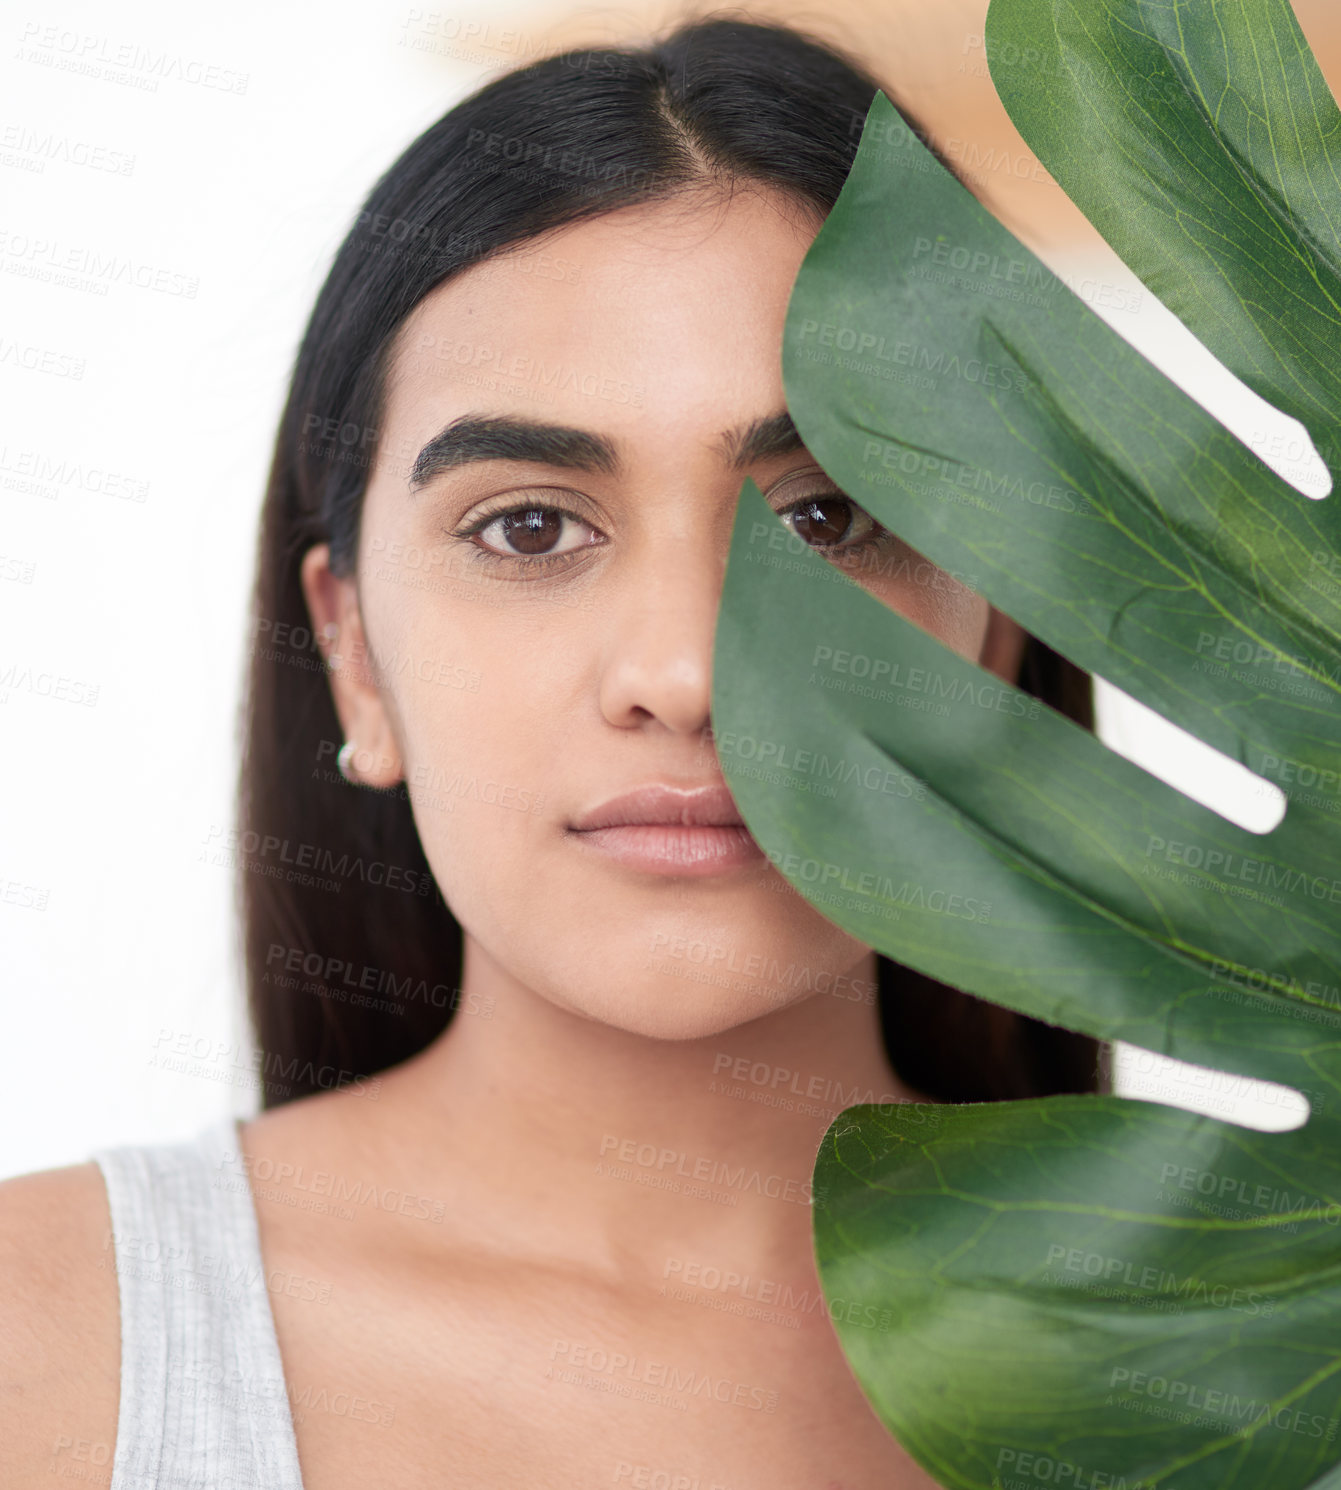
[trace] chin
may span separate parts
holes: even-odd
[[[808,998],[810,992],[754,986],[719,986],[708,979],[655,972],[638,972],[602,998],[592,998],[588,989],[580,1003],[575,1000],[565,1005],[586,1018],[651,1040],[688,1041],[710,1038]]]
[[[869,948],[832,924],[789,887],[691,880],[679,884],[648,875],[646,883],[613,883],[604,875],[547,872],[548,864],[478,863],[475,874],[441,886],[449,905],[481,955],[505,975],[557,1007],[621,1030],[663,1040],[704,1039],[819,996],[832,1000],[835,1014],[855,1003],[877,1002]],[[538,879],[550,888],[539,903],[529,889]],[[469,857],[448,855],[458,865]]]
[[[688,915],[628,918],[619,935],[604,939],[596,950],[589,939],[566,955],[551,953],[537,982],[516,968],[520,981],[583,1017],[654,1039],[687,1040],[708,1038],[819,996],[846,1005],[876,1002],[876,988],[867,961],[870,949],[849,937],[802,902],[782,926],[773,915],[741,924],[721,917],[699,918]]]

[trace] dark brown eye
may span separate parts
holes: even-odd
[[[547,503],[536,505],[519,504],[479,518],[455,530],[450,536],[467,540],[480,550],[484,559],[507,561],[518,576],[527,570],[536,575],[552,562],[558,563],[581,550],[603,544],[607,539],[590,522],[568,508]]]
[[[527,509],[503,516],[500,520],[503,539],[515,552],[528,555],[537,555],[549,552],[560,536],[564,523],[564,515],[554,509]]]
[[[823,494],[806,498],[781,510],[780,514],[802,540],[816,548],[831,548],[849,545],[869,537],[878,525],[860,506],[840,494]]]

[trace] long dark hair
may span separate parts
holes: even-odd
[[[383,1070],[422,1050],[443,1031],[461,1001],[462,931],[441,897],[420,844],[405,787],[376,791],[347,784],[334,766],[341,733],[300,583],[300,562],[310,546],[328,541],[337,575],[354,569],[363,495],[377,445],[388,351],[405,318],[431,290],[473,262],[581,219],[738,177],[762,183],[827,216],[849,172],[877,82],[851,56],[790,26],[717,19],[689,23],[646,47],[574,50],[510,71],[480,87],[425,131],[377,182],[337,254],[302,339],[277,437],[261,523],[235,842],[248,995],[267,1107]],[[905,1083],[936,1100],[963,1102],[1101,1090],[1107,1085],[1100,1042],[1015,1014],[880,957],[879,1002],[888,1057]],[[1036,639],[1027,640],[1020,686],[1085,727],[1093,729],[1090,677]]]

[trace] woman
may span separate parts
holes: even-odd
[[[24,1426],[0,1448],[5,1485],[38,1485],[80,1463],[111,1484],[362,1485],[929,1486],[868,1408],[840,1352],[813,1267],[808,1184],[818,1141],[837,1110],[856,1101],[972,1101],[1099,1088],[1098,1045],[981,1003],[885,961],[824,919],[781,880],[739,822],[713,751],[709,716],[711,643],[735,501],[747,474],[797,535],[957,650],[1090,726],[1088,679],[946,573],[885,562],[902,544],[835,488],[802,446],[785,412],[779,354],[786,302],[804,254],[843,185],[877,83],[847,59],[789,28],[708,20],[640,50],[574,51],[492,81],[429,128],[375,186],[316,301],[281,424],[263,522],[255,624],[269,644],[253,658],[239,831],[249,999],[261,1054],[266,1110],[185,1145],[99,1151],[91,1163],[7,1182],[1,1212],[8,1259],[4,1379],[25,1403]]]

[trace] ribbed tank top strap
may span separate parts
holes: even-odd
[[[124,1146],[93,1151],[107,1185],[120,1300],[121,1340],[121,1393],[110,1490],[302,1490],[297,1448],[262,1258],[253,1199],[241,1158],[236,1120],[228,1118],[209,1125],[195,1139],[179,1144]]]

